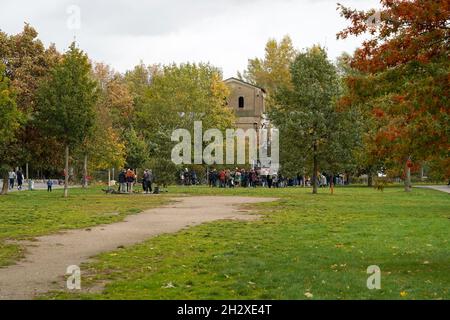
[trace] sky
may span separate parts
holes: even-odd
[[[9,34],[17,33],[21,31],[25,22],[30,23],[39,33],[39,38],[47,45],[54,42],[60,51],[65,51],[75,38],[79,47],[88,53],[92,60],[109,64],[117,71],[122,72],[131,69],[141,61],[146,64],[163,64],[189,62],[207,62],[222,69],[225,78],[236,76],[237,72],[245,69],[249,58],[263,57],[265,44],[269,38],[281,39],[286,34],[292,38],[295,47],[301,50],[317,43],[327,48],[331,59],[335,58],[345,51],[351,53],[361,44],[363,38],[351,38],[344,40],[336,40],[336,34],[349,24],[336,12],[337,2],[358,9],[379,8],[379,0],[196,0],[38,0],[1,0],[0,30]]]

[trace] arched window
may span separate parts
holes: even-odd
[[[239,97],[239,104],[238,102],[239,108],[244,108],[244,97],[240,96],[242,97]]]

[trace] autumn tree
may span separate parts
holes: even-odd
[[[15,99],[17,103],[17,107],[24,116],[22,124],[17,133],[17,138],[14,145],[11,148],[10,156],[14,158],[14,165],[21,165],[31,162],[34,168],[42,168],[56,165],[59,159],[55,154],[51,152],[59,149],[59,144],[53,139],[48,139],[42,134],[42,130],[34,123],[37,101],[37,90],[41,82],[49,77],[51,68],[58,62],[60,55],[52,44],[48,49],[43,44],[38,38],[38,33],[34,28],[26,23],[22,32],[14,35],[10,35],[0,32],[0,59],[5,65],[5,72],[7,76],[11,81],[11,86],[15,94]]]
[[[352,35],[359,36],[367,33],[370,38],[356,51],[351,66],[361,73],[347,77],[348,93],[341,103],[347,106],[364,105],[375,124],[376,130],[367,148],[394,168],[402,165],[406,192],[411,190],[410,171],[424,161],[439,165],[443,170],[443,176],[450,177],[450,159],[449,155],[450,145],[449,72],[450,68],[449,51],[450,28],[449,23],[450,1],[418,0],[407,1],[399,0],[381,0],[381,10],[358,11],[339,5],[339,9],[343,17],[350,21],[350,26],[338,34],[338,38],[344,39]]]
[[[115,72],[107,65],[102,63],[95,63],[93,70],[93,78],[97,81],[98,91],[98,97],[95,109],[94,125],[89,135],[86,135],[84,143],[76,151],[83,160],[83,186],[86,187],[87,183],[88,170],[100,170],[123,167],[126,159],[124,140],[122,135],[131,120],[133,108],[133,103],[122,75]]]
[[[92,79],[91,68],[87,55],[77,48],[73,42],[68,50],[64,55],[62,61],[52,70],[52,77],[41,86],[39,90],[39,110],[38,114],[39,122],[49,135],[58,139],[65,146],[65,175],[64,196],[67,197],[68,193],[69,163],[69,149],[78,147],[89,135],[95,123],[95,112],[94,108],[96,104],[98,96],[97,89],[97,83]]]
[[[269,39],[266,45],[264,58],[257,58],[249,59],[247,69],[242,74],[238,73],[239,78],[253,84],[263,88],[268,92],[267,101],[268,110],[272,104],[272,94],[280,87],[289,85],[291,80],[290,67],[296,56],[296,51],[290,37],[286,35],[280,42],[274,39]]]
[[[354,130],[356,121],[351,112],[341,112],[337,109],[335,104],[341,92],[341,88],[338,74],[335,65],[328,60],[326,52],[321,47],[314,47],[299,54],[291,66],[291,85],[277,90],[275,97],[275,105],[270,113],[270,117],[275,125],[280,131],[280,160],[282,168],[293,173],[303,168],[312,173],[313,194],[317,193],[317,179],[319,171],[327,171],[335,175],[345,170],[345,166],[351,162],[352,156],[352,148],[358,140],[358,136]]]

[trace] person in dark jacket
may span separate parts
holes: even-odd
[[[124,168],[119,174],[118,176],[119,186],[119,192],[124,193],[126,192],[126,172]]]
[[[148,169],[144,171],[143,180],[143,186],[144,192],[148,194],[150,192],[151,194],[152,190],[152,183],[153,177],[152,170],[148,170]]]
[[[22,190],[23,179],[23,175],[21,171],[19,169],[16,174],[18,185],[18,190]]]
[[[47,182],[47,188],[48,186],[47,190],[48,192],[52,192],[53,181],[50,179],[48,179]]]

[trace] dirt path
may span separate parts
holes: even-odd
[[[431,189],[447,193],[450,193],[450,187],[448,186],[440,185],[437,185],[433,186],[415,186],[418,188],[422,188]]]
[[[249,215],[247,210],[238,207],[240,205],[272,201],[276,199],[265,198],[196,196],[192,197],[175,198],[173,203],[163,207],[149,210],[137,215],[129,216],[122,222],[106,225],[97,226],[90,229],[74,230],[52,235],[39,237],[36,242],[26,243],[27,253],[24,260],[15,265],[0,269],[0,299],[31,299],[36,295],[41,294],[53,289],[62,288],[65,284],[65,275],[67,267],[71,265],[77,265],[102,252],[114,250],[121,246],[127,246],[141,242],[159,234],[176,232],[186,227],[220,219],[254,219],[256,215]]]

